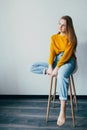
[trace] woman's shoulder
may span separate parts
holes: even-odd
[[[56,34],[51,35],[51,39],[54,39],[58,37],[60,35],[58,33]]]

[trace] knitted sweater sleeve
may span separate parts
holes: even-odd
[[[55,55],[54,45],[54,41],[52,37],[51,36],[50,43],[50,52],[48,62],[49,65],[52,65],[56,54]]]
[[[59,67],[63,65],[65,63],[71,58],[74,53],[74,45],[72,43],[68,43],[68,45],[67,45],[65,50],[62,56],[57,64],[57,67]]]

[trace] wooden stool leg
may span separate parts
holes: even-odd
[[[69,78],[70,90],[70,99],[71,107],[72,115],[73,125],[75,128],[75,120],[74,109],[72,97],[72,90],[71,81],[71,77]]]
[[[55,77],[55,79],[54,90],[53,103],[53,107],[55,107],[55,101],[56,91],[57,81],[57,77]]]
[[[73,75],[71,75],[72,86],[74,94],[74,99],[76,106],[76,110],[78,110],[78,104],[76,96],[75,84],[74,83]]]
[[[50,101],[52,90],[53,77],[51,77],[50,84],[50,89],[48,99],[48,103],[46,116],[46,122],[48,122],[49,113],[50,109]]]

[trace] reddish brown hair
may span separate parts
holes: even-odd
[[[68,39],[71,43],[75,45],[75,49],[77,45],[77,39],[74,28],[72,18],[69,16],[63,16],[60,18],[66,20],[67,28],[67,33]]]

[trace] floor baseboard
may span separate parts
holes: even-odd
[[[48,99],[48,95],[0,95],[0,99]],[[87,95],[77,95],[77,99],[87,99]],[[58,94],[57,96],[56,94],[56,98],[59,98]],[[69,99],[69,96],[68,97]]]

